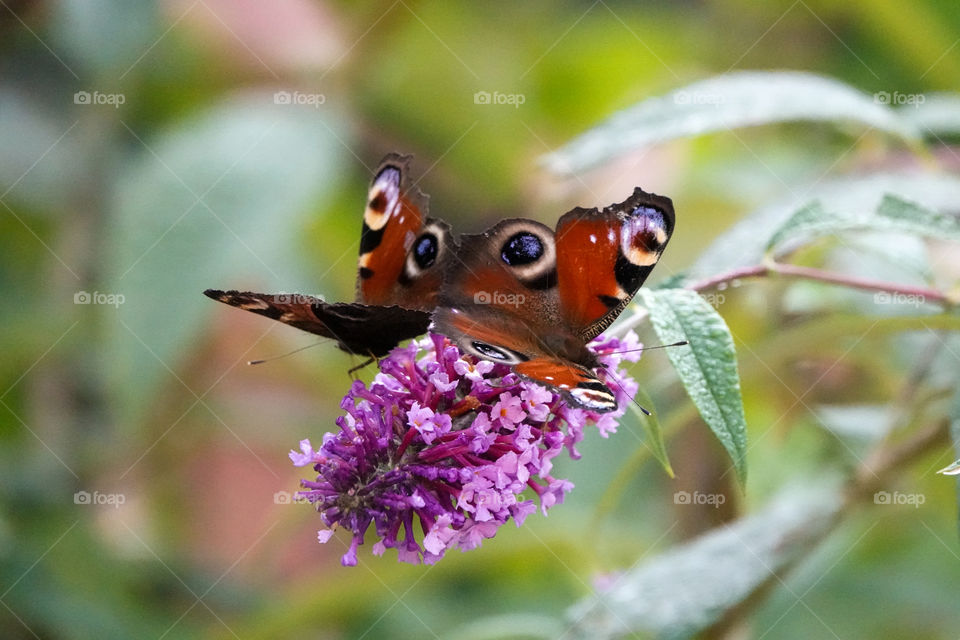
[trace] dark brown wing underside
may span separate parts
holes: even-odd
[[[384,356],[400,342],[421,335],[426,332],[430,322],[430,313],[393,306],[379,306],[356,303],[327,303],[318,298],[301,294],[267,294],[250,292],[207,290],[203,293],[211,298],[232,306],[247,310],[308,332],[335,340],[341,349],[360,355]]]

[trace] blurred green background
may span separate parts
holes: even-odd
[[[303,504],[276,504],[274,493],[295,490],[303,471],[290,466],[286,451],[333,428],[353,360],[328,344],[253,368],[244,363],[316,342],[312,337],[204,299],[204,288],[310,292],[336,301],[352,298],[361,213],[370,173],[389,150],[415,154],[412,177],[431,198],[431,211],[461,231],[478,232],[507,214],[534,217],[551,225],[566,209],[620,201],[636,186],[672,197],[678,213],[677,233],[653,282],[678,274],[739,217],[784,194],[799,196],[827,177],[917,166],[955,173],[960,163],[946,133],[926,155],[868,129],[792,123],[680,140],[631,153],[574,177],[552,177],[537,160],[622,108],[715,74],[742,69],[797,69],[833,76],[866,94],[955,92],[960,74],[960,4],[946,0],[899,3],[883,0],[496,3],[209,0],[53,1],[1,0],[0,28],[0,331],[4,337],[0,371],[0,636],[7,638],[373,638],[470,637],[539,623],[528,613],[557,618],[605,578],[762,504],[783,485],[857,463],[856,448],[820,427],[811,406],[888,404],[925,345],[920,338],[891,344],[886,333],[855,342],[826,328],[812,344],[780,302],[825,297],[826,293],[757,283],[726,291],[719,307],[737,340],[751,442],[746,493],[736,488],[723,451],[693,412],[663,354],[652,353],[632,370],[657,407],[677,479],[643,455],[641,428],[628,420],[609,441],[590,433],[579,462],[564,461],[555,473],[577,484],[566,503],[518,528],[507,527],[476,551],[450,554],[434,567],[407,566],[362,550],[358,568],[339,567],[345,538],[317,545],[318,516]],[[868,508],[849,515],[799,569],[773,584],[744,621],[708,634],[779,638],[957,637],[960,576],[953,484],[930,473],[955,457],[947,449],[925,457],[899,482],[927,496],[920,508]],[[675,505],[676,490],[721,492],[730,497],[721,508]],[[520,96],[521,104],[478,104],[475,92]],[[76,504],[82,490],[103,504]],[[521,616],[473,625],[474,620],[510,614]]]

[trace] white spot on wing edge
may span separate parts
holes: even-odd
[[[572,397],[584,406],[588,408],[601,409],[615,409],[617,405],[615,398],[612,393],[599,391],[594,389],[574,388],[569,392]]]
[[[368,207],[367,207],[364,213],[364,222],[368,228],[373,231],[377,231],[384,227],[389,217],[386,212],[382,213],[376,211]]]
[[[368,203],[379,197],[384,197],[386,204],[383,213],[375,211],[368,206],[364,213],[364,221],[368,228],[374,231],[379,230],[385,226],[389,219],[396,211],[399,205],[400,197],[399,183],[400,179],[400,170],[391,171],[384,171],[371,187],[368,193]]]

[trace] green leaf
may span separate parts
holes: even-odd
[[[663,435],[662,428],[654,410],[652,400],[640,389],[636,394],[641,397],[637,400],[644,406],[649,408],[653,415],[645,415],[634,402],[629,404],[630,412],[643,429],[645,434],[644,443],[656,460],[660,463],[664,470],[672,479],[675,475],[669,460]]]
[[[827,210],[819,201],[812,202],[798,210],[771,236],[767,244],[767,251],[772,251],[784,244],[792,246],[799,239],[807,240],[850,230],[861,229],[876,232],[888,232],[947,239],[960,240],[960,221],[954,216],[934,211],[887,193],[874,211]]]
[[[625,153],[673,139],[750,126],[791,121],[855,122],[893,135],[912,143],[919,141],[921,136],[915,125],[874,98],[834,79],[803,72],[740,71],[716,76],[687,86],[662,97],[650,98],[616,114],[558,150],[544,157],[543,162],[550,171],[560,174],[572,174],[598,165]]]
[[[590,596],[568,610],[567,617],[573,627],[565,637],[600,639],[625,637],[637,633],[649,633],[666,640],[688,638],[717,622],[729,611],[769,584],[781,584],[780,574],[810,551],[830,532],[843,505],[839,479],[829,477],[802,488],[795,488],[782,492],[760,513],[709,533],[634,568],[622,576],[609,590]]]
[[[839,214],[827,211],[819,201],[814,201],[798,209],[770,238],[767,243],[766,250],[771,251],[786,239],[794,236],[803,234],[810,236],[825,235],[837,230],[850,228],[853,216],[846,214]],[[865,220],[868,216],[860,216]]]
[[[936,238],[960,241],[960,220],[956,215],[930,210],[918,204],[891,194],[886,194],[876,212],[880,220],[884,220],[891,230],[898,231],[910,231],[914,234]],[[957,211],[955,202],[953,211]]]
[[[668,355],[688,393],[703,418],[729,453],[735,465],[741,484],[746,480],[746,428],[735,349],[731,334],[722,317],[696,292],[684,289],[640,290],[642,301],[649,311],[651,322],[660,340],[665,344],[685,340],[689,342],[689,346],[666,350]]]
[[[817,200],[825,210],[845,212],[867,216],[879,209],[886,194],[895,194],[900,198],[914,202],[928,209],[938,211],[955,211],[960,200],[960,178],[946,174],[912,174],[879,174],[853,179],[844,179],[825,183],[800,192],[801,196],[791,195],[758,209],[715,238],[713,242],[690,269],[690,277],[697,279],[712,276],[725,271],[757,264],[762,260],[769,240],[800,208]]]

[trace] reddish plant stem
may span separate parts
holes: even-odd
[[[410,427],[404,436],[399,446],[395,455],[398,460],[402,457],[407,448],[419,432],[414,427]]]
[[[783,263],[774,263],[767,265],[757,265],[735,269],[688,285],[687,288],[697,291],[707,290],[738,279],[779,275],[840,285],[870,291],[884,292],[892,294],[918,297],[925,301],[950,305],[957,304],[945,294],[935,289],[905,285],[878,280],[849,276],[815,268]]]

